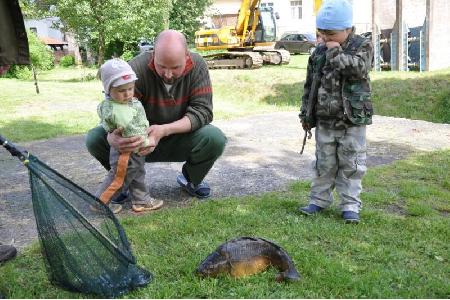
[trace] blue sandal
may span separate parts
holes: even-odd
[[[201,182],[200,184],[195,185],[192,183],[187,181],[187,180],[184,175],[181,174],[177,176],[177,181],[180,186],[189,194],[198,198],[202,199],[207,198],[210,196],[211,192],[209,185],[205,182]]]

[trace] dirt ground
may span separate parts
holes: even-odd
[[[311,167],[314,159],[314,139],[308,140],[304,154],[299,154],[303,135],[296,112],[278,112],[236,119],[229,121],[215,121],[213,124],[221,128],[228,138],[228,143],[222,157],[218,160],[206,179],[212,188],[212,199],[230,196],[254,195],[270,191],[284,191],[292,181],[312,178],[313,172]],[[368,146],[368,167],[387,164],[395,160],[402,159],[413,152],[422,151],[430,151],[450,148],[450,125],[388,117],[375,116],[373,125],[368,126],[367,136]],[[32,205],[27,170],[18,160],[2,148],[0,152],[0,242],[13,244],[20,249],[37,239],[37,234]],[[105,175],[105,170],[88,153],[84,144],[84,136],[74,136],[19,144],[24,148],[70,179],[90,192],[94,191]],[[182,163],[155,163],[146,165],[148,181],[152,196],[166,201],[165,209],[176,206],[183,206],[197,200],[188,196],[178,185],[175,179],[181,168]],[[298,199],[305,203],[307,199]],[[14,142],[12,135],[9,139]]]

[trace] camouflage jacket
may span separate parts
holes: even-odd
[[[138,135],[144,137],[144,142],[143,146],[148,146],[148,139],[146,131],[147,127],[149,127],[149,123],[146,117],[145,111],[141,103],[138,99],[134,98],[126,104],[119,103],[109,99],[105,99],[98,105],[97,112],[101,120],[102,127],[108,132],[110,132],[118,128],[123,128],[123,133],[121,134],[125,137],[130,137]]]
[[[364,125],[371,124],[372,120],[373,110],[371,100],[371,90],[370,79],[368,74],[370,70],[372,61],[373,51],[372,42],[352,32],[344,43],[339,47],[328,49],[323,45],[318,46],[316,50],[310,57],[308,63],[307,74],[302,101],[301,111],[299,116],[303,121],[311,118],[330,128],[345,128],[351,126]],[[314,99],[315,105],[311,111],[313,115],[307,116],[309,101],[309,96],[314,74],[317,70],[321,57],[322,59],[325,54],[325,63],[321,71],[321,77],[317,95],[317,99]]]

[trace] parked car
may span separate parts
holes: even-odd
[[[146,40],[141,40],[138,44],[140,54],[141,53],[149,51],[153,51],[154,50],[154,46],[153,42]]]
[[[307,53],[311,54],[314,50],[316,45],[316,35],[309,33],[289,33],[284,35],[283,35],[281,39],[277,41],[274,47],[276,49],[283,49],[287,50],[291,53]]]

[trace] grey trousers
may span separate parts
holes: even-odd
[[[118,195],[120,192],[129,190],[132,204],[144,204],[151,200],[147,185],[145,183],[145,156],[140,156],[134,153],[131,153],[129,158],[125,176],[121,187],[114,191],[114,193],[108,196],[109,201]],[[111,168],[108,173],[108,174],[98,189],[96,195],[99,199],[103,193],[111,186],[116,177],[117,173],[118,162],[120,154],[117,150],[111,147],[110,152],[110,164]]]
[[[359,212],[362,207],[360,196],[362,188],[361,180],[367,169],[366,164],[366,126],[357,126],[346,129],[330,129],[319,124],[315,130],[316,148],[316,158],[315,167],[316,175],[313,179],[311,187],[310,197],[310,203],[325,208],[331,205],[333,201],[332,191],[335,187],[341,201],[340,206],[341,211],[350,211]]]

